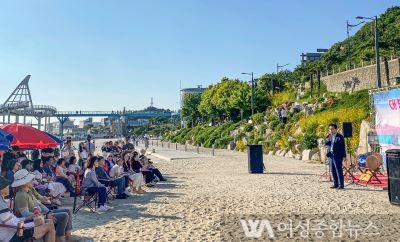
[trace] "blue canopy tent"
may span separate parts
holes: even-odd
[[[11,134],[7,132],[0,128],[0,150],[4,150],[6,151],[10,148],[10,144],[14,138],[15,137]]]
[[[63,140],[52,134],[47,132],[45,132],[47,135],[57,143],[60,145],[61,145],[65,142]]]

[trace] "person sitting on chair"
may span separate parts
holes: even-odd
[[[332,176],[334,181],[334,185],[330,188],[334,188],[343,189],[344,187],[343,165],[343,161],[346,159],[346,153],[344,139],[343,135],[337,132],[337,124],[329,124],[329,133],[326,138],[326,146],[330,146],[329,151],[327,154],[327,157],[330,158]]]
[[[99,201],[98,202],[98,210],[101,211],[106,211],[110,209],[113,209],[113,207],[107,205],[106,202],[107,196],[106,187],[98,181],[97,177],[96,176],[95,169],[98,165],[98,158],[96,157],[91,157],[89,161],[83,177],[81,188],[82,190],[82,194],[89,193],[89,194],[93,194],[97,192],[98,194]]]
[[[55,230],[54,225],[51,220],[46,220],[46,223],[38,226],[33,227],[33,234],[31,229],[25,229],[23,235],[20,237],[15,234],[17,230],[17,226],[19,221],[24,221],[32,218],[21,217],[23,218],[18,218],[12,213],[3,197],[9,196],[9,189],[10,181],[0,176],[0,236],[0,241],[23,241],[28,238],[33,237],[38,240],[42,238],[44,239],[44,242],[55,242]],[[27,228],[29,224],[25,224]],[[2,227],[1,225],[6,225]]]
[[[15,206],[16,212],[20,214],[24,217],[31,218],[33,217],[33,208],[38,207],[40,212],[44,215],[46,219],[51,219],[55,222],[56,234],[56,241],[75,241],[75,238],[71,235],[72,229],[72,217],[71,213],[69,209],[56,209],[50,210],[45,206],[41,203],[48,198],[41,197],[38,193],[34,193],[33,185],[32,181],[35,177],[35,175],[30,173],[25,169],[21,169],[14,174],[14,181],[10,186],[18,188],[15,198]]]
[[[105,166],[105,161],[103,157],[99,156],[97,160],[98,160],[98,166],[95,168],[95,172],[100,182],[106,186],[117,186],[118,190],[118,193],[116,197],[118,199],[124,199],[128,197],[129,197],[125,192],[125,179],[121,177],[122,178],[111,178],[106,171]]]
[[[55,173],[53,171],[51,163],[52,162],[54,161],[54,154],[50,152],[53,152],[53,149],[49,148],[46,148],[46,154],[46,155],[42,153],[41,159],[42,159],[43,165],[43,170],[46,174],[46,179],[49,180],[58,182],[63,184],[68,192],[69,192],[71,197],[75,197],[75,191],[71,183],[67,178],[60,176],[56,177]],[[45,150],[44,148],[42,151],[43,153],[43,150]]]

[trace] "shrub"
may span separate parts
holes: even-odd
[[[246,143],[242,140],[240,140],[236,142],[236,150],[243,152],[246,148],[247,147]]]
[[[259,126],[258,129],[258,134],[263,135],[264,134],[267,127],[265,124],[263,124]]]
[[[299,121],[302,116],[304,116],[304,113],[301,112],[293,114],[293,117],[290,119],[294,122],[295,122]]]
[[[318,136],[314,133],[305,133],[301,140],[301,142],[302,146],[306,149],[312,149],[317,147],[318,145]]]
[[[246,126],[244,128],[244,132],[251,132],[253,129],[253,124],[246,124]]]
[[[277,126],[276,125],[275,131],[279,131],[284,129],[285,128],[285,124],[280,122]]]
[[[280,124],[280,121],[278,120],[273,120],[269,122],[268,126],[271,130],[275,130],[276,126]]]
[[[264,141],[264,137],[262,135],[258,135],[256,136],[255,136],[253,140],[253,144],[257,144],[261,141]]]
[[[230,141],[234,140],[230,137],[222,137],[224,138],[220,138],[216,140],[215,141],[215,148],[227,148],[227,147],[230,142]]]
[[[264,113],[258,113],[254,114],[251,118],[253,120],[254,124],[259,125],[263,123],[264,119]]]

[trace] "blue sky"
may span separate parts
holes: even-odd
[[[150,105],[150,98],[154,97],[154,106],[175,110],[179,109],[179,98],[180,80],[183,88],[216,83],[223,77],[247,79],[241,72],[254,72],[255,77],[276,71],[276,65],[290,63],[286,68],[293,69],[299,64],[301,52],[314,52],[318,48],[328,48],[333,44],[346,38],[346,20],[357,24],[356,15],[368,16],[381,15],[389,7],[398,5],[398,1],[384,0],[291,1],[245,0],[175,0],[110,1],[94,0],[79,1],[65,0],[19,0],[15,1],[0,1],[0,103],[4,102],[10,93],[27,74],[32,75],[30,83],[34,104],[46,104],[55,106],[62,111],[87,110],[120,110],[123,106],[137,111]]]

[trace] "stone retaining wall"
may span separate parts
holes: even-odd
[[[322,77],[321,79],[327,86],[328,91],[333,92],[350,92],[367,89],[373,89],[377,87],[376,82],[376,65],[371,65],[364,67],[355,69],[338,73],[331,75]],[[400,64],[399,59],[396,59],[388,61],[389,71],[389,80],[391,85],[399,84],[398,80],[400,77]],[[385,69],[384,62],[381,62],[381,79],[382,87],[388,86],[386,79],[386,74]]]

